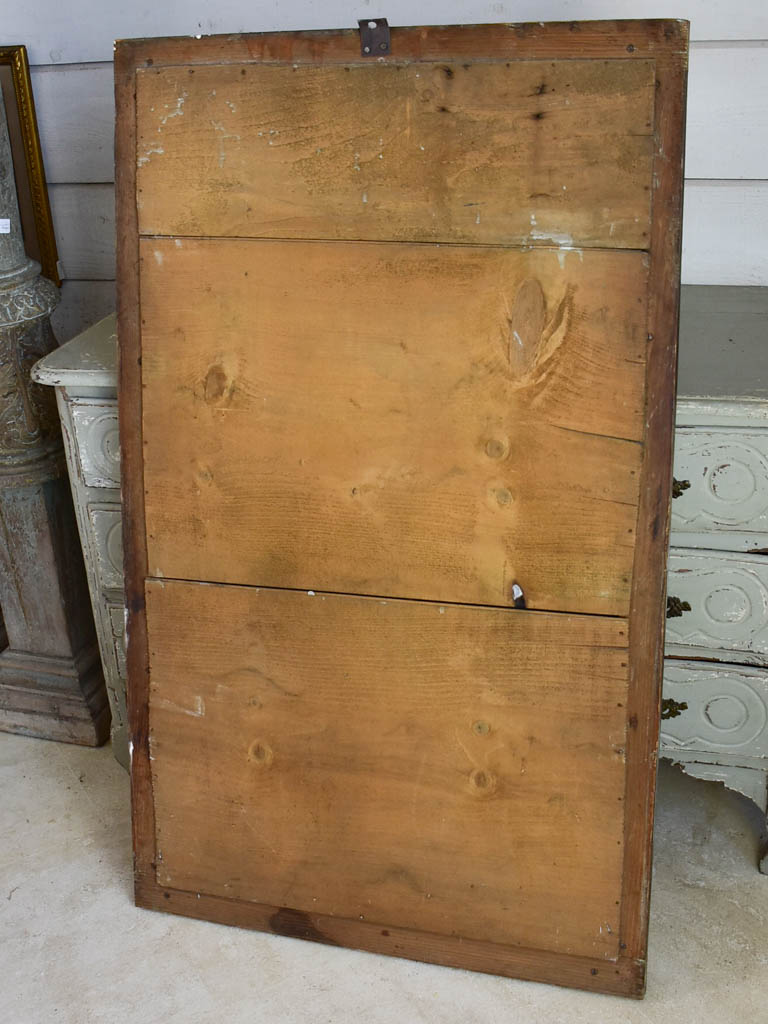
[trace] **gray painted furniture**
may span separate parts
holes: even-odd
[[[119,444],[116,391],[117,383],[117,343],[114,313],[37,362],[32,372],[33,379],[40,383],[55,386],[73,497],[87,572],[91,599],[112,717],[112,742],[116,759],[128,768],[129,758],[125,694],[125,656]]]
[[[768,799],[768,426],[768,289],[701,287],[683,288],[670,554],[669,558],[666,651],[660,753],[696,777],[718,781],[752,799],[765,813]],[[763,855],[760,869],[768,873],[768,855]]]

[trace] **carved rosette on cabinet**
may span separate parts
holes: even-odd
[[[718,652],[718,660],[729,660],[734,652],[739,662],[768,666],[768,559],[754,555],[727,555],[718,551],[704,553],[675,547],[670,550],[668,569],[668,608],[672,602],[679,602],[680,614],[667,616],[667,643],[689,648],[691,656],[696,656],[695,648],[707,648]]]
[[[690,775],[710,781],[718,781],[752,799],[765,812],[768,808],[768,549],[768,396],[730,394],[722,398],[683,398],[678,401],[670,554],[669,559],[663,722],[660,733],[660,755],[674,760]],[[764,852],[759,867],[768,874],[768,853]]]
[[[708,432],[690,428],[676,431],[675,478],[689,484],[672,503],[672,530],[676,535],[688,533],[711,535],[716,547],[741,535],[753,533],[768,533],[768,431],[745,431],[742,435],[732,431]]]
[[[40,266],[25,255],[4,105],[0,96],[0,214],[9,229],[0,233],[0,606],[3,622],[0,656],[0,730],[91,745],[101,744],[108,735],[109,713],[97,651],[73,509],[66,482],[60,430],[52,394],[29,379],[30,367],[56,344],[48,318],[59,300],[56,286],[40,276]]]
[[[749,767],[762,768],[768,753],[768,677],[764,671],[744,666],[707,664],[703,662],[677,660],[668,662],[665,674],[665,696],[680,705],[687,705],[680,713],[663,721],[660,735],[663,746],[668,749],[705,749],[737,757]]]

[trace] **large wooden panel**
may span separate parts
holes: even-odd
[[[648,247],[653,143],[654,70],[652,61],[570,61],[456,62],[336,66],[238,66],[150,68],[137,73],[139,230],[144,234],[412,240],[571,245],[641,248]]]
[[[302,33],[121,43],[117,53],[121,391],[131,694],[136,891],[139,904],[324,941],[595,989],[643,993],[674,390],[686,25],[670,21],[394,30],[382,82],[425,69],[455,83],[480,66],[539,64],[648,67],[654,83],[647,185],[653,213],[648,240],[571,243],[533,213],[545,237],[470,235],[452,241],[400,232],[363,241],[331,221],[327,196],[315,203],[333,241],[252,238],[244,220],[228,227],[227,195],[212,204],[211,238],[139,236],[150,170],[167,156],[157,127],[181,129],[190,95],[170,96],[146,148],[137,138],[150,111],[135,102],[152,73],[205,75],[215,65],[256,75],[264,64],[288,81],[310,81],[307,66],[363,67],[356,33]],[[529,846],[531,899],[509,932],[494,842],[510,825],[498,781],[525,775],[510,753],[523,723],[563,769],[546,793],[566,792],[602,809],[599,823],[577,810],[548,848]],[[435,779],[457,753],[440,729],[464,721],[478,743],[499,729],[508,740],[484,762],[463,764],[465,784],[488,791],[485,810],[461,819],[447,852],[427,813],[429,848],[395,793],[406,775],[432,788],[439,807],[461,805]],[[391,822],[413,830],[397,850],[406,873],[413,848],[416,878],[432,868],[448,901],[417,887],[393,901],[366,872]],[[255,839],[233,830],[238,857],[230,858],[226,820],[251,799],[247,772],[253,769],[263,800],[249,804],[274,829],[295,873],[249,863]],[[349,888],[330,878],[328,847],[303,856],[313,814],[339,826],[361,825]],[[535,886],[583,824],[599,861],[550,894]],[[269,589],[278,610],[262,614],[264,589],[146,578],[181,568],[181,555],[193,575],[293,576],[292,591]],[[223,138],[229,124],[212,114],[209,184],[217,189],[240,140]],[[615,197],[617,135],[611,107],[603,147],[591,149],[606,194]],[[515,700],[515,714],[492,721],[473,714],[489,683]],[[491,899],[462,900],[463,849],[482,866]],[[460,151],[448,103],[429,125],[449,156]],[[365,91],[351,70],[335,104],[328,132]],[[315,776],[350,779],[351,819],[341,796],[324,803]],[[425,731],[429,760],[390,727],[400,715]],[[449,205],[410,211],[415,231],[432,220],[459,223]],[[353,164],[338,176],[340,217],[364,217],[343,195],[358,174]],[[511,580],[523,583],[531,609],[557,608],[566,614],[509,609]],[[534,839],[548,830],[543,784],[529,815]],[[495,186],[511,195],[525,168],[510,159]],[[200,596],[163,615],[163,595],[180,590]],[[545,169],[553,147],[530,148],[527,123],[519,143]],[[327,593],[329,565],[359,596]],[[256,603],[256,615],[217,597],[237,590]],[[313,893],[303,871],[316,865],[328,884]],[[557,918],[570,910],[582,925],[565,938]],[[302,184],[284,147],[287,189]],[[258,207],[253,162],[241,170]],[[604,612],[623,635],[606,644]],[[163,466],[158,437],[177,452]],[[369,589],[372,571],[395,591]],[[190,764],[206,765],[199,794]],[[323,625],[308,608],[334,607]],[[596,926],[589,903],[612,915]],[[302,581],[305,551],[316,579]],[[379,627],[394,605],[401,622]],[[609,224],[603,209],[578,214]],[[243,99],[263,118],[258,94]],[[623,779],[606,798],[616,765]],[[545,724],[531,720],[542,698]],[[449,629],[425,627],[429,613]],[[288,820],[292,791],[299,824]],[[191,183],[200,176],[190,152]]]
[[[165,886],[430,932],[606,958],[617,956],[623,839],[624,750],[628,628],[624,621],[326,595],[155,581],[147,583],[150,662],[150,745],[157,818],[157,880]],[[205,607],[206,629],[188,630]]]
[[[628,609],[643,429],[646,257],[641,253],[517,251],[499,249],[394,244],[156,240],[142,242],[144,441],[147,531],[150,575],[476,603],[509,604],[514,580],[523,585],[530,607],[624,615]]]

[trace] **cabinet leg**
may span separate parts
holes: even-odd
[[[739,792],[755,803],[764,814],[768,814],[768,772],[760,769],[720,765],[713,763],[682,760],[670,751],[663,750],[661,756],[666,757],[676,764],[687,774],[703,780],[720,782],[728,788]],[[761,848],[758,858],[758,869],[764,874],[768,875],[768,840]],[[768,818],[766,818],[766,829],[768,832]]]

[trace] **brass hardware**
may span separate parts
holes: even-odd
[[[682,712],[688,709],[688,702],[678,702],[671,698],[662,699],[661,710],[661,720],[667,720],[681,716]]]
[[[684,612],[691,611],[691,606],[688,601],[683,601],[679,598],[674,596],[667,597],[667,607],[666,618],[681,617]]]
[[[672,498],[675,499],[680,497],[685,490],[689,489],[691,485],[689,480],[678,480],[673,477],[672,486]]]

